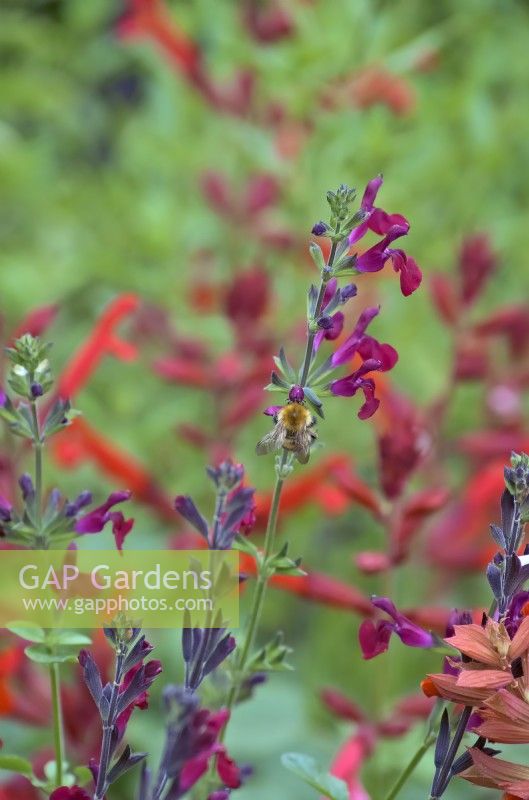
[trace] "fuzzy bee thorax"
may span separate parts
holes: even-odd
[[[278,421],[289,431],[296,432],[304,429],[311,425],[312,421],[312,415],[302,403],[292,402],[283,407],[277,414]]]

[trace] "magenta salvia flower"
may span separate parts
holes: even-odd
[[[331,362],[334,367],[348,363],[357,352],[363,359],[374,358],[380,361],[382,371],[387,371],[395,365],[398,359],[398,355],[395,349],[389,344],[382,344],[365,333],[369,324],[379,313],[380,307],[370,307],[363,311],[352,333],[334,353],[331,358]]]
[[[223,793],[226,789],[238,788],[242,781],[241,770],[229,757],[223,744],[217,741],[230,716],[229,710],[224,708],[214,711],[201,707],[199,698],[194,692],[186,690],[179,686],[168,686],[163,695],[169,715],[164,752],[157,776],[151,781],[150,775],[145,774],[139,800],[153,800],[161,795],[157,794],[158,786],[169,786],[168,796],[177,798],[182,796],[194,786],[204,775],[213,759],[221,785],[216,791]]]
[[[90,796],[83,788],[76,786],[69,787],[63,786],[54,790],[50,795],[49,800],[91,800]]]
[[[0,407],[4,407],[7,401],[7,396],[3,390],[1,388],[0,391]]]
[[[375,396],[375,385],[373,379],[365,377],[369,373],[375,371],[386,371],[392,369],[398,359],[398,355],[395,349],[389,344],[383,344],[365,332],[369,324],[379,312],[379,307],[371,307],[363,311],[352,333],[331,357],[331,364],[335,367],[348,363],[357,353],[363,359],[363,363],[357,370],[345,377],[334,380],[328,385],[332,395],[352,397],[360,390],[364,393],[365,401],[358,414],[360,419],[366,419],[373,415],[379,406],[379,401]]]
[[[376,597],[371,600],[374,606],[388,614],[392,621],[386,620],[380,620],[374,624],[371,620],[365,620],[360,627],[359,634],[359,640],[364,659],[370,659],[384,652],[388,649],[390,637],[394,632],[406,646],[430,649],[435,644],[433,635],[411,621],[404,615],[398,611],[390,598]]]
[[[349,397],[354,396],[360,390],[364,393],[365,401],[358,413],[359,419],[367,419],[373,415],[377,409],[380,403],[379,399],[375,397],[375,385],[373,379],[364,377],[367,373],[381,369],[381,362],[374,359],[369,359],[362,364],[359,369],[344,378],[338,379],[334,381],[330,384],[330,389],[333,395]]]
[[[89,512],[84,516],[77,520],[75,524],[75,531],[80,534],[87,534],[101,532],[108,522],[112,522],[112,529],[116,544],[117,550],[122,551],[124,540],[132,528],[134,523],[133,519],[126,520],[121,511],[111,511],[113,506],[129,499],[131,495],[131,491],[125,490],[115,492],[110,495],[105,503]]]
[[[156,659],[151,660],[144,665],[143,660],[153,649],[151,645],[145,640],[142,652],[142,661],[134,666],[125,674],[118,694],[123,695],[136,677],[136,681],[141,680],[140,686],[141,691],[119,715],[115,720],[116,735],[119,742],[123,737],[130,719],[135,708],[145,710],[148,706],[148,690],[155,679],[162,671],[162,665],[160,661]]]
[[[421,271],[413,258],[407,256],[403,250],[389,248],[391,243],[409,232],[410,225],[407,219],[399,214],[389,214],[382,209],[374,206],[377,194],[383,182],[382,176],[378,176],[367,184],[361,204],[361,210],[366,213],[366,218],[352,230],[349,236],[349,244],[354,244],[364,237],[369,230],[385,238],[357,257],[355,268],[361,272],[376,272],[383,268],[388,259],[391,259],[395,271],[400,273],[400,284],[403,295],[408,296],[414,292],[420,284],[422,279]]]
[[[407,256],[403,250],[388,247],[392,242],[408,233],[410,225],[396,225],[392,227],[384,238],[357,258],[356,267],[360,272],[373,272],[380,271],[384,266],[387,260],[391,259],[395,271],[400,273],[400,283],[402,294],[407,297],[418,288],[422,279],[422,273],[413,258]]]

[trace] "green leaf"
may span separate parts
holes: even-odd
[[[0,757],[0,769],[12,771],[24,775],[31,775],[33,771],[31,763],[27,760],[16,755],[2,754]]]
[[[71,654],[56,654],[50,652],[50,650],[42,645],[31,645],[26,648],[25,651],[26,656],[31,660],[37,663],[50,665],[64,663],[75,663],[77,660],[76,656]]]
[[[14,621],[6,624],[7,630],[28,641],[37,643],[41,643],[45,641],[46,635],[45,631],[39,626],[32,622],[18,621]]]
[[[316,242],[312,242],[309,246],[309,251],[313,261],[319,272],[323,271],[326,265],[325,259],[321,248]]]
[[[271,382],[276,386],[280,387],[284,389],[290,389],[290,384],[281,378],[274,370],[271,374]]]
[[[310,387],[304,386],[303,389],[305,394],[305,398],[307,402],[313,411],[322,418],[324,417],[322,402],[316,394]]]
[[[88,767],[82,766],[78,766],[73,769],[74,774],[77,779],[77,783],[81,786],[89,784],[93,778],[92,774]]]
[[[349,795],[346,783],[340,779],[325,772],[322,772],[314,759],[307,755],[295,753],[286,753],[281,757],[281,761],[284,767],[298,776],[299,778],[318,792],[331,800],[348,800]]]
[[[233,548],[253,556],[256,560],[260,558],[260,553],[258,549],[247,537],[237,534],[233,543]]]
[[[279,370],[290,383],[295,383],[296,379],[296,375],[295,371],[286,356],[285,351],[283,347],[281,347],[278,356],[274,356],[274,361]]]
[[[76,646],[89,645],[93,642],[90,637],[84,634],[74,631],[60,631],[54,634],[53,638],[56,643],[61,646]]]

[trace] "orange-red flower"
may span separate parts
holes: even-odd
[[[137,309],[140,300],[134,294],[124,294],[119,296],[107,306],[87,339],[80,347],[63,371],[58,380],[57,394],[61,397],[70,399],[82,389],[104,356],[111,355],[123,360],[130,360],[136,357],[136,348],[131,344],[119,338],[116,332],[117,325],[127,316]]]
[[[119,35],[124,38],[130,38],[142,36],[152,38],[170,60],[174,64],[186,74],[191,75],[195,74],[201,65],[201,56],[199,48],[183,30],[176,23],[161,0],[128,0],[126,13],[119,21],[117,30]]]
[[[105,475],[130,489],[136,498],[150,505],[164,518],[174,520],[174,513],[171,503],[147,469],[133,457],[97,431],[82,417],[78,417],[59,435],[50,441],[50,448],[57,462],[64,468],[72,468],[86,461],[93,462]]]
[[[511,730],[503,732],[505,736],[524,736],[523,741],[529,741],[529,705],[517,696],[521,687],[525,687],[525,672],[520,679],[513,674],[512,663],[523,656],[526,667],[528,666],[529,634],[529,617],[524,617],[512,641],[503,623],[488,619],[485,627],[474,624],[454,626],[454,635],[444,640],[460,651],[468,659],[453,665],[459,669],[459,674],[430,674],[423,686],[423,690],[428,697],[434,694],[433,685],[438,695],[456,703],[484,707],[480,713],[486,721],[478,730],[481,735],[489,736],[482,731],[493,729],[498,736],[491,737],[498,741],[509,741],[500,737],[505,718],[514,712],[510,705],[515,705],[518,716],[518,734],[513,734]],[[520,727],[525,711],[527,719],[527,728],[522,733]]]
[[[529,800],[529,767],[506,761],[489,755],[475,748],[469,750],[472,757],[473,766],[461,773],[460,777],[474,784],[485,787],[503,790],[508,793],[504,796],[504,800]]]

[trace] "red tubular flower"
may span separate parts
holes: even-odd
[[[431,448],[432,436],[420,410],[404,395],[393,390],[389,385],[383,391],[382,409],[376,418],[376,426],[378,433],[378,447],[380,482],[384,493],[388,499],[394,500],[402,494],[409,480],[421,464]],[[384,388],[378,385],[379,391]]]
[[[374,614],[374,610],[369,599],[356,588],[322,573],[314,572],[309,569],[307,575],[301,576],[275,575],[269,581],[270,586],[304,598],[310,601],[338,609],[353,611],[363,617],[369,617]],[[254,559],[250,555],[240,554],[240,567],[242,574],[255,575],[257,571]]]
[[[258,42],[262,44],[269,44],[292,35],[295,27],[292,19],[276,0],[272,0],[268,8],[263,8],[260,0],[245,0],[243,7],[243,20],[250,35]]]
[[[200,72],[202,61],[199,48],[183,31],[172,18],[161,0],[127,0],[127,11],[118,22],[117,31],[119,36],[124,39],[143,37],[152,38],[170,60],[174,64],[188,76],[195,76]]]
[[[16,648],[9,648],[0,652],[0,717],[9,715],[14,710],[15,702],[10,685],[10,679],[19,667],[22,657],[21,652]]]
[[[450,326],[455,325],[458,320],[460,309],[460,303],[453,280],[445,274],[432,274],[429,279],[429,289],[432,301],[438,314],[443,322]]]
[[[11,335],[10,343],[24,334],[29,333],[33,336],[37,337],[42,335],[55,319],[59,310],[59,305],[52,305],[42,306],[32,310],[20,323]]]
[[[112,480],[128,486],[136,498],[151,506],[164,518],[174,520],[174,514],[171,502],[157,485],[148,471],[130,455],[120,449],[112,442],[92,428],[83,417],[78,417],[62,432],[49,442],[54,457],[58,464],[64,468],[72,468],[86,461],[94,462],[100,470]]]
[[[227,286],[224,299],[224,309],[229,320],[236,326],[242,327],[255,326],[257,322],[266,312],[270,302],[270,281],[267,271],[258,265],[237,274],[231,283]]]
[[[497,510],[497,499],[502,493],[504,486],[503,470],[504,458],[491,462],[475,473],[468,483],[461,498],[449,506],[431,531],[427,548],[428,557],[438,566],[453,569],[482,569],[494,554],[495,550],[493,543],[483,540],[483,531],[488,529],[490,519],[495,517]]]
[[[397,514],[391,532],[390,560],[393,565],[398,564],[407,558],[413,537],[417,534],[423,524],[426,520],[445,506],[449,496],[448,490],[440,488],[426,489],[417,493],[408,499],[400,514]]]
[[[369,796],[363,787],[360,780],[360,772],[364,763],[372,753],[376,738],[374,732],[368,728],[362,728],[358,733],[348,739],[338,752],[331,766],[330,773],[345,781],[349,790],[349,800],[370,800]]]
[[[203,389],[209,389],[211,386],[211,373],[209,368],[205,365],[197,363],[191,360],[180,357],[167,357],[158,359],[154,365],[155,371],[165,379],[172,382],[186,386]]]
[[[459,266],[461,278],[461,297],[464,305],[471,305],[477,298],[482,291],[487,281],[496,268],[497,264],[497,258],[491,247],[490,239],[487,234],[481,233],[466,238],[462,245],[459,260]]]
[[[320,693],[320,697],[324,704],[330,712],[341,719],[356,723],[361,723],[366,721],[366,716],[362,709],[355,703],[342,693],[332,688],[324,688]]]
[[[40,792],[35,788],[31,784],[25,777],[17,776],[0,785],[0,800],[40,800]]]
[[[348,87],[348,92],[354,105],[358,108],[365,109],[378,104],[387,106],[391,112],[397,116],[404,116],[412,111],[416,103],[415,92],[410,82],[382,67],[373,66],[364,69],[356,75]]]
[[[334,454],[321,459],[318,464],[307,468],[302,472],[292,477],[284,486],[281,498],[281,517],[291,514],[313,501],[321,502],[328,511],[327,497],[322,496],[322,489],[327,486],[335,486],[343,490],[352,501],[371,509],[379,509],[379,502],[367,486],[357,477],[348,456],[341,454]],[[272,493],[256,495],[257,528],[265,528],[272,499]],[[340,497],[340,510],[342,507],[342,497]]]
[[[270,580],[271,585],[302,597],[313,602],[332,607],[355,612],[363,617],[372,615],[373,611],[369,599],[357,589],[322,573],[310,572],[305,576],[284,576],[276,575]]]
[[[65,368],[58,380],[57,394],[61,397],[72,398],[82,389],[104,356],[112,355],[122,360],[130,360],[136,358],[136,347],[118,338],[115,332],[117,325],[127,316],[137,309],[140,300],[133,294],[123,294],[111,302],[104,311],[87,340],[82,345]]]

